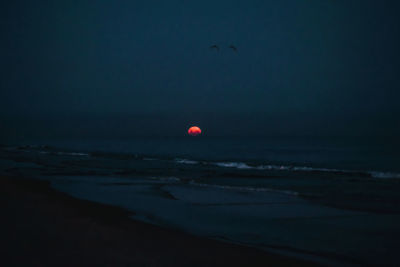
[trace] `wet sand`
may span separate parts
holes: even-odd
[[[174,230],[164,228],[136,221],[129,218],[130,213],[120,208],[76,199],[51,188],[48,182],[18,178],[0,177],[0,205],[2,213],[0,225],[0,248],[2,253],[1,266],[312,266],[309,262],[273,254],[256,249],[222,242],[194,236]]]

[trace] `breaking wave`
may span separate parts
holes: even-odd
[[[199,162],[197,161],[185,159],[176,158],[175,161],[176,163],[185,164],[198,164]]]
[[[240,191],[261,192],[270,192],[281,193],[289,195],[298,196],[299,194],[298,192],[287,190],[280,190],[262,187],[258,187],[240,186],[220,185],[213,184],[199,183],[192,180],[188,183],[194,186],[206,187],[210,188],[214,188],[228,190]]]
[[[237,162],[223,161],[219,162],[211,161],[199,161],[191,159],[181,158],[174,158],[172,161],[177,164],[181,164],[194,165],[199,164],[207,166],[211,165],[223,168],[232,168],[241,170],[276,171],[299,172],[309,172],[330,173],[340,175],[348,175],[370,177],[380,179],[400,179],[400,173],[379,171],[361,170],[351,170],[332,168],[326,168],[305,166],[285,165],[268,164],[260,165],[255,165],[244,162]],[[133,160],[131,159],[149,161],[171,161],[171,158],[170,159],[166,158],[150,157],[143,155],[142,156],[134,154],[125,153],[103,152],[92,152],[88,153],[84,152],[63,150],[47,146],[21,146],[17,147],[11,147],[5,148],[6,150],[13,151],[34,152],[42,154],[48,154],[62,156],[93,157],[111,158],[118,160]]]
[[[254,169],[254,167],[252,167],[246,164],[247,163],[237,162],[218,162],[213,164],[217,165],[215,166],[231,168],[244,169]]]
[[[244,170],[260,170],[283,171],[306,172],[311,172],[332,173],[344,175],[356,175],[369,177],[376,178],[395,178],[400,179],[400,173],[388,172],[373,171],[353,170],[349,170],[330,168],[324,168],[304,166],[278,165],[258,165],[254,166],[244,162],[201,162],[202,164],[206,164],[213,165],[224,168],[232,168]],[[199,164],[200,162],[192,160],[184,159],[176,159],[175,162],[183,164]]]

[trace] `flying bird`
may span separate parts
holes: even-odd
[[[230,48],[235,52],[237,52],[237,48],[233,45],[230,45],[229,48]]]
[[[219,47],[217,45],[214,45],[210,46],[210,49],[216,49],[216,51],[219,51]]]

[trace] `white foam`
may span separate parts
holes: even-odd
[[[75,156],[88,156],[90,155],[86,153],[72,152],[58,152],[55,154],[60,155]]]
[[[370,174],[370,175],[375,178],[395,178],[400,179],[400,175],[399,173],[383,172],[379,172],[373,171],[368,173]]]
[[[270,192],[281,193],[289,195],[298,196],[299,194],[298,192],[286,190],[280,190],[262,187],[258,187],[240,186],[219,185],[212,184],[199,183],[192,180],[188,183],[195,186],[206,187],[208,187],[221,189],[228,190],[240,191],[259,192]]]
[[[220,167],[234,168],[243,169],[254,169],[254,167],[252,167],[246,164],[247,163],[237,162],[218,162],[214,164]]]
[[[248,164],[241,162],[218,162],[213,164],[220,167],[230,168],[245,169],[263,170],[286,171],[312,172],[325,172],[332,173],[355,174],[365,174],[366,176],[370,176],[374,178],[396,178],[400,179],[400,173],[386,172],[371,171],[349,170],[339,169],[331,168],[333,169],[325,168],[320,168],[304,166],[279,165],[269,165],[249,166]]]
[[[181,159],[177,158],[175,160],[176,163],[185,164],[198,164],[199,162],[197,161],[185,159]]]
[[[60,152],[62,151],[57,152],[42,150],[37,151],[35,150],[21,150],[19,151],[28,152],[36,152],[42,154],[50,154],[64,156],[64,155],[67,156],[91,156],[87,153],[77,152]]]

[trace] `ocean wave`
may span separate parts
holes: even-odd
[[[220,167],[234,168],[243,169],[254,169],[254,167],[252,167],[246,164],[247,163],[237,162],[218,162],[216,163],[213,164]]]
[[[220,185],[213,184],[199,183],[193,180],[189,182],[190,185],[204,187],[221,189],[228,190],[239,191],[260,192],[272,192],[285,194],[289,195],[298,196],[299,194],[298,192],[287,190],[281,190],[268,188],[262,187],[258,187],[240,186]]]
[[[88,153],[74,152],[58,152],[54,154],[61,155],[76,156],[89,156],[89,154]]]
[[[171,161],[177,164],[183,164],[194,165],[198,164],[205,165],[212,165],[223,168],[230,168],[242,170],[275,171],[302,172],[330,173],[340,175],[361,176],[379,179],[400,179],[400,173],[380,171],[362,170],[351,170],[332,168],[326,168],[305,166],[285,165],[270,164],[256,165],[247,162],[223,161],[218,162],[212,161],[201,161],[184,158],[176,158]],[[28,145],[24,146],[6,147],[5,150],[14,151],[45,154],[63,156],[90,157],[96,157],[129,160],[131,159],[149,161],[170,161],[172,158],[159,158],[146,155],[139,155],[127,153],[107,152],[96,151],[88,153],[79,151],[70,151],[43,145]]]
[[[145,157],[142,159],[145,161],[155,161],[158,159]]]
[[[181,181],[181,179],[176,177],[151,177],[148,179],[161,181],[172,182],[177,182]]]
[[[59,152],[43,151],[37,151],[38,153],[43,154],[49,154],[63,156],[89,156],[91,155],[87,153],[75,152]]]
[[[26,152],[30,153],[30,152],[42,154],[56,155],[65,156],[90,156],[90,154],[88,153],[72,151],[67,151],[59,150],[55,148],[49,146],[35,145],[31,145],[27,146],[9,147],[8,150],[17,150],[21,152]]]
[[[199,162],[197,161],[185,159],[176,158],[174,161],[177,163],[182,164],[198,164]]]
[[[264,165],[252,166],[246,163],[242,162],[217,162],[212,164],[220,167],[229,168],[243,169],[254,170],[264,170],[283,171],[306,172],[313,172],[332,173],[346,175],[357,175],[370,177],[375,178],[396,178],[400,179],[400,173],[386,172],[372,171],[352,170],[348,170],[331,168],[323,168],[304,166],[279,165]]]
[[[383,172],[380,172],[372,171],[368,173],[370,174],[370,175],[375,178],[395,178],[400,179],[400,173]]]

